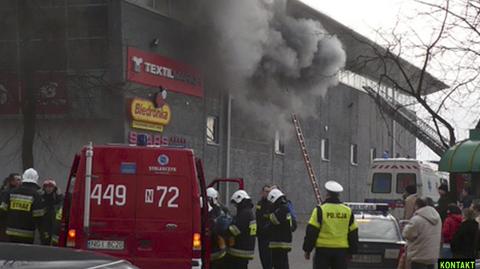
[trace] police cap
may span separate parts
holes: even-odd
[[[340,193],[343,192],[343,187],[338,182],[334,181],[327,181],[325,184],[325,189],[330,192],[336,193]]]

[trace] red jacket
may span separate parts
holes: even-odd
[[[458,230],[462,221],[462,216],[459,214],[448,214],[448,215],[444,222],[442,230],[443,242],[446,243],[450,243],[453,237]]]

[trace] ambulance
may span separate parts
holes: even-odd
[[[171,148],[162,146],[110,145],[94,146],[90,144],[75,156],[67,184],[66,198],[64,202],[60,236],[60,246],[97,251],[128,260],[138,267],[146,269],[155,268],[184,269],[209,268],[209,228],[207,224],[206,186],[201,161],[195,157],[193,150],[182,148]],[[217,185],[224,180],[218,180],[211,183]]]
[[[374,159],[369,171],[369,175],[367,180],[368,190],[367,198],[364,202],[377,203],[388,203],[392,210],[392,214],[399,219],[403,219],[404,209],[404,205],[403,196],[407,185],[415,185],[417,188],[417,194],[422,197],[429,197],[436,203],[439,198],[438,188],[449,176],[437,172],[434,164],[413,159],[399,158],[390,158],[388,159]]]

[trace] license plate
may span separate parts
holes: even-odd
[[[400,251],[400,249],[385,249],[384,258],[387,259],[398,259]]]
[[[124,248],[124,241],[106,240],[88,240],[88,241],[87,245],[88,249],[94,249],[113,250],[123,250]]]
[[[352,255],[352,262],[359,263],[381,263],[381,256],[379,255],[360,255],[354,254],[356,255]]]

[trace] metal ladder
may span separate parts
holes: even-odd
[[[436,130],[427,123],[418,117],[412,112],[407,109],[403,109],[402,105],[393,100],[389,100],[368,86],[364,86],[363,88],[367,93],[376,103],[382,111],[386,113],[397,122],[426,145],[439,156],[442,156],[443,154],[449,148],[444,144],[449,144],[449,139],[439,135]]]
[[[300,126],[300,124],[295,114],[293,112],[292,114],[292,120],[295,128],[297,139],[299,143],[304,160],[307,170],[308,175],[313,188],[315,197],[317,202],[317,204],[321,204],[322,202],[320,191],[316,178],[314,170],[311,163],[310,158],[308,154],[305,141],[302,130]]]

